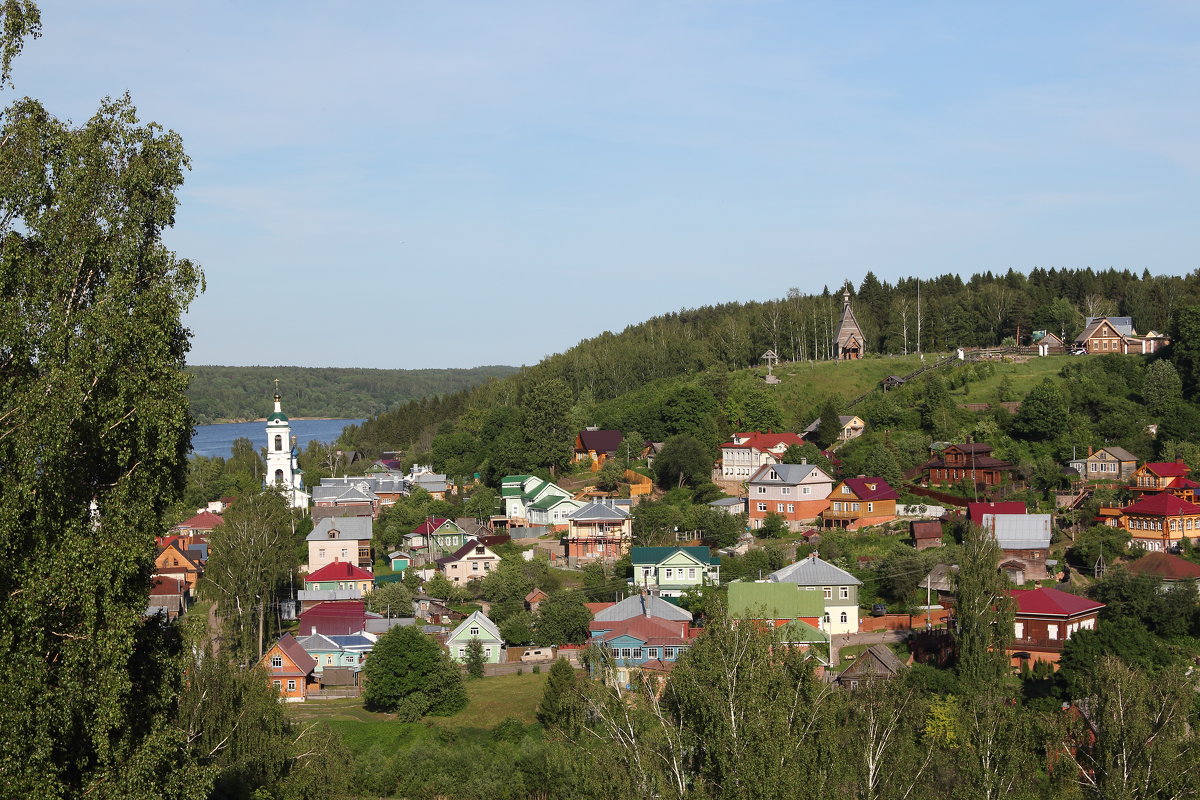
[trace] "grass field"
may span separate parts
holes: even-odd
[[[438,734],[439,730],[448,730],[459,736],[486,739],[497,724],[511,716],[528,725],[536,724],[536,710],[541,698],[548,669],[540,674],[532,674],[497,676],[466,682],[469,703],[464,710],[450,717],[428,717],[417,723],[399,723],[391,715],[366,711],[359,698],[314,701],[286,706],[291,717],[301,723],[323,722],[340,735],[347,746],[358,755],[378,749],[386,754]]]
[[[956,401],[966,403],[995,402],[1000,384],[1007,377],[1010,383],[1014,400],[1019,400],[1046,377],[1057,378],[1062,369],[1073,358],[1083,358],[1068,356],[1049,356],[1031,358],[1025,363],[994,362],[995,374],[983,380],[971,382],[966,388],[953,391],[951,395]]]

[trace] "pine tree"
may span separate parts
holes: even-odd
[[[964,530],[959,569],[955,575],[958,672],[964,686],[982,688],[995,683],[1008,671],[1009,658],[1004,651],[1013,636],[1013,618],[1007,580],[998,567],[1000,551],[995,541],[979,526],[967,524]]]
[[[814,443],[823,451],[836,442],[841,432],[840,416],[842,403],[839,397],[830,394],[820,406],[820,423],[818,429],[812,436]]]
[[[569,735],[573,733],[578,723],[576,696],[577,691],[575,670],[567,660],[560,658],[551,667],[537,712],[537,720],[547,729],[557,729]]]

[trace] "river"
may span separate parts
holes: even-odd
[[[192,441],[193,455],[229,457],[232,452],[232,444],[236,438],[250,438],[257,450],[267,446],[265,421],[256,422],[197,425]],[[315,440],[327,443],[337,440],[345,426],[362,423],[364,419],[320,419],[308,420],[290,419],[292,434],[297,437],[299,449],[303,450],[309,442]]]

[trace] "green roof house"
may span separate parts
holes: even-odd
[[[666,546],[662,547],[633,547],[630,552],[634,576],[630,582],[639,588],[654,590],[662,597],[679,597],[692,587],[706,583],[719,584],[719,559],[712,556],[708,547],[699,546]]]

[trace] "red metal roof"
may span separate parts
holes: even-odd
[[[898,495],[886,481],[877,477],[865,477],[863,478],[847,478],[843,482],[850,487],[859,500],[866,501],[872,501],[898,499]],[[831,493],[830,498],[835,497]]]
[[[1173,462],[1147,462],[1144,467],[1159,477],[1181,477],[1186,475],[1190,472],[1190,468],[1180,460]]]
[[[373,580],[373,574],[349,562],[336,561],[322,567],[304,578],[305,583],[337,580]]]
[[[155,596],[163,596],[180,595],[186,592],[189,585],[187,581],[163,576],[154,577],[150,591],[150,595]]]
[[[175,527],[181,529],[211,530],[223,523],[223,517],[217,514],[207,511],[203,511],[180,523]]]
[[[1168,488],[1175,489],[1195,489],[1200,488],[1200,483],[1197,482],[1186,477],[1177,477],[1168,484]]]
[[[593,639],[598,642],[607,641],[626,634],[649,644],[652,640],[657,644],[672,644],[686,639],[688,623],[684,621],[670,621],[655,617],[638,616],[626,620],[610,622],[591,621],[590,627],[593,631]]]
[[[424,521],[423,523],[413,530],[413,533],[422,534],[431,534],[451,520],[444,518],[433,517]]]
[[[1104,604],[1089,599],[1050,588],[1040,588],[1032,590],[1010,590],[1010,594],[1016,602],[1018,614],[1029,614],[1065,616],[1073,616],[1105,608]]]
[[[315,669],[316,662],[303,648],[291,634],[287,633],[276,643],[279,648],[297,668],[301,674],[307,675]],[[269,670],[274,674],[289,674],[285,672],[276,672]]]
[[[792,445],[802,446],[805,442],[797,433],[765,433],[756,432],[752,433],[737,433],[738,438],[749,437],[741,444],[737,444],[731,441],[721,445],[721,449],[732,448],[752,448],[761,451],[766,451],[781,446],[785,447]]]
[[[1127,565],[1127,569],[1132,573],[1142,575],[1149,575],[1166,580],[1193,580],[1200,579],[1200,566],[1183,558],[1169,553],[1153,552],[1139,558]]]
[[[1130,514],[1160,516],[1168,516],[1184,514],[1200,514],[1200,505],[1189,502],[1169,493],[1159,493],[1120,509],[1123,514]]]
[[[1017,501],[1003,501],[999,502],[974,502],[968,503],[968,520],[980,525],[984,514],[1027,514],[1027,508],[1024,502]]]
[[[366,616],[364,601],[326,601],[318,604],[300,615],[299,634],[308,635],[314,632],[326,635],[347,635],[364,631]]]

